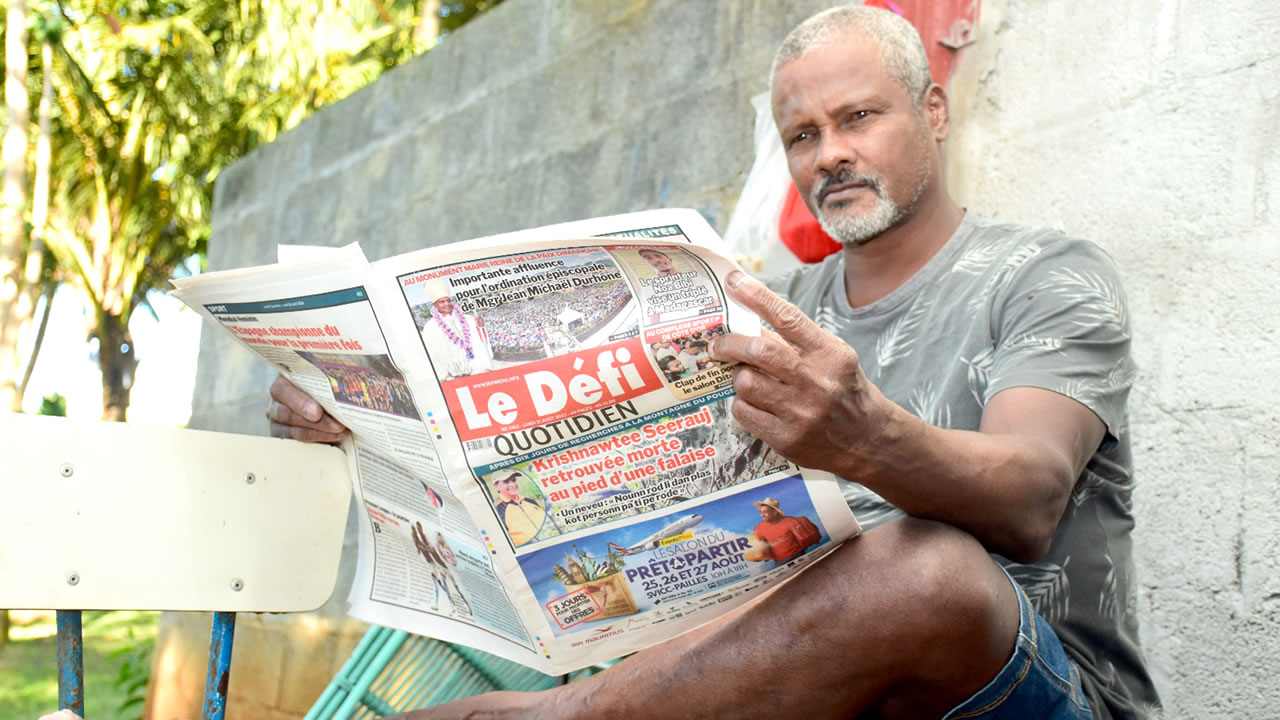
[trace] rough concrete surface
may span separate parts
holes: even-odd
[[[951,190],[972,210],[1030,224],[1050,224],[1096,240],[1115,257],[1126,278],[1142,375],[1131,402],[1139,487],[1135,495],[1143,638],[1169,717],[1263,720],[1280,716],[1280,16],[1271,0],[983,0],[976,44],[964,50],[952,81]],[[752,160],[750,97],[765,89],[772,52],[785,33],[825,0],[508,0],[426,54],[230,167],[218,180],[209,264],[214,270],[273,261],[276,243],[344,244],[358,239],[373,258],[425,246],[542,224],[660,206],[693,206],[723,231]],[[340,642],[308,634],[321,625],[349,640],[350,626],[336,619],[344,605],[345,587],[319,616],[241,624],[236,662],[259,662],[256,688],[234,686],[232,700],[254,717],[295,717],[313,688],[269,676],[300,672],[304,664],[331,675]],[[271,375],[265,366],[219,333],[204,333],[192,427],[236,432],[266,432],[262,412]],[[186,671],[161,673],[163,683],[202,683],[207,624],[189,623],[204,639]],[[158,657],[183,668],[177,629],[164,635]],[[269,638],[243,641],[274,660],[240,659],[242,632]]]
[[[1199,3],[1171,0],[1118,4],[1098,1],[984,0],[978,42],[961,62],[952,81],[954,133],[949,149],[953,189],[967,206],[1008,219],[1052,225],[1099,242],[1112,254],[1125,276],[1135,331],[1134,350],[1141,372],[1130,406],[1137,471],[1136,538],[1143,640],[1170,718],[1272,718],[1280,716],[1280,521],[1280,372],[1277,312],[1280,302],[1280,83],[1280,14],[1270,2]]]

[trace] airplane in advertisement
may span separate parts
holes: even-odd
[[[611,549],[623,555],[630,555],[654,549],[660,546],[662,540],[678,535],[702,522],[704,516],[697,514],[690,514],[663,528],[646,538],[628,547],[624,548],[613,543],[608,543]]]

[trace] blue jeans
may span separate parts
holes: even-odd
[[[1017,640],[1013,655],[993,680],[967,700],[944,716],[944,720],[980,718],[984,720],[1024,720],[1028,718],[1047,720],[1090,720],[1092,713],[1084,696],[1078,669],[1067,657],[1057,636],[1044,619],[1034,613],[1023,590],[1010,578],[1019,600],[1020,620]]]

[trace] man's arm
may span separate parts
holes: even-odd
[[[711,353],[719,360],[736,361],[734,415],[748,430],[798,465],[826,470],[866,486],[909,514],[944,522],[969,532],[989,550],[1021,562],[1034,561],[1046,551],[1076,479],[1104,437],[1105,425],[1090,409],[1070,398],[1039,388],[1015,387],[996,394],[986,405],[979,432],[942,429],[929,425],[887,399],[862,373],[855,351],[755,280],[734,274],[728,282],[730,293],[777,330],[754,339],[732,334],[715,339]]]

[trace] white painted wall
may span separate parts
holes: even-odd
[[[1280,5],[1272,0],[1131,0],[983,0],[977,42],[963,57],[952,83],[953,136],[949,146],[950,186],[965,206],[1006,219],[1053,226],[1099,241],[1114,257],[1126,277],[1141,375],[1130,407],[1139,487],[1135,495],[1142,637],[1170,718],[1272,719],[1280,716],[1280,459],[1280,105]]]

